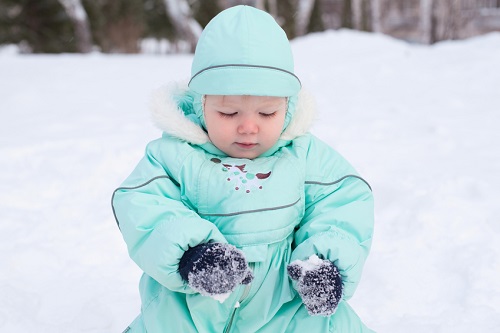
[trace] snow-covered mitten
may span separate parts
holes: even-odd
[[[221,243],[204,243],[188,249],[183,255],[179,264],[179,272],[183,280],[194,290],[205,296],[212,296],[227,295],[235,289],[239,284],[248,284],[253,280],[253,275],[242,252],[232,245]],[[224,296],[222,299],[214,297],[223,302]]]
[[[287,269],[289,275],[293,280],[297,281],[296,288],[300,296],[310,315],[317,315],[328,316],[335,313],[336,309],[341,298],[343,289],[341,276],[336,266],[331,261],[321,259],[317,256],[313,254],[307,261],[297,260],[288,265]]]

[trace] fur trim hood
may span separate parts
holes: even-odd
[[[206,131],[197,123],[188,117],[185,106],[180,107],[175,96],[184,96],[188,94],[189,90],[186,84],[178,84],[161,88],[153,93],[150,109],[153,122],[157,127],[168,135],[174,137],[192,144],[201,145],[211,142]],[[311,127],[315,112],[315,104],[311,96],[302,90],[298,96],[296,107],[294,114],[288,125],[281,135],[280,139],[288,141],[307,133]]]

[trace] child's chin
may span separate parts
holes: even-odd
[[[228,149],[220,149],[230,157],[235,158],[240,158],[253,159],[261,155],[262,153],[259,149],[255,149],[256,147],[253,149],[242,149],[235,147],[231,147]]]
[[[253,151],[252,152],[248,151],[249,152],[235,152],[232,154],[227,154],[231,157],[236,158],[240,158],[253,159],[259,156],[260,154],[260,153]]]
[[[258,155],[234,155],[236,156],[232,156],[230,157],[236,158],[249,159],[253,159],[258,157]]]

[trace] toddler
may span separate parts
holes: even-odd
[[[221,12],[207,25],[198,43],[192,65],[191,78],[187,87],[177,86],[158,92],[154,97],[153,114],[156,125],[164,131],[162,137],[148,144],[144,157],[132,173],[113,194],[112,203],[115,216],[131,257],[144,272],[140,283],[141,313],[125,331],[158,333],[287,332],[373,332],[363,324],[347,302],[356,289],[371,243],[373,228],[373,199],[370,187],[338,153],[308,132],[313,115],[313,104],[301,90],[301,82],[295,74],[290,44],[284,32],[269,14],[249,6],[236,6]]]

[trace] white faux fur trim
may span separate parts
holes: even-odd
[[[169,85],[158,90],[153,94],[151,102],[151,116],[154,123],[159,129],[170,135],[193,144],[203,144],[210,141],[206,132],[199,126],[187,118],[181,109],[177,106],[172,97],[173,94],[181,94],[187,90],[187,85],[182,87],[179,85]]]
[[[315,116],[315,111],[316,109],[314,100],[311,95],[302,89],[299,93],[295,112],[291,120],[286,129],[281,136],[281,139],[286,140],[291,140],[308,132],[311,126]]]
[[[177,106],[172,97],[174,95],[179,95],[188,90],[187,85],[173,84],[159,89],[153,94],[151,102],[151,116],[154,123],[159,129],[172,136],[193,144],[202,144],[210,142],[208,135],[202,128],[187,118],[181,109]],[[314,119],[315,113],[315,104],[311,95],[301,90],[298,97],[295,114],[280,139],[291,140],[308,132]]]

